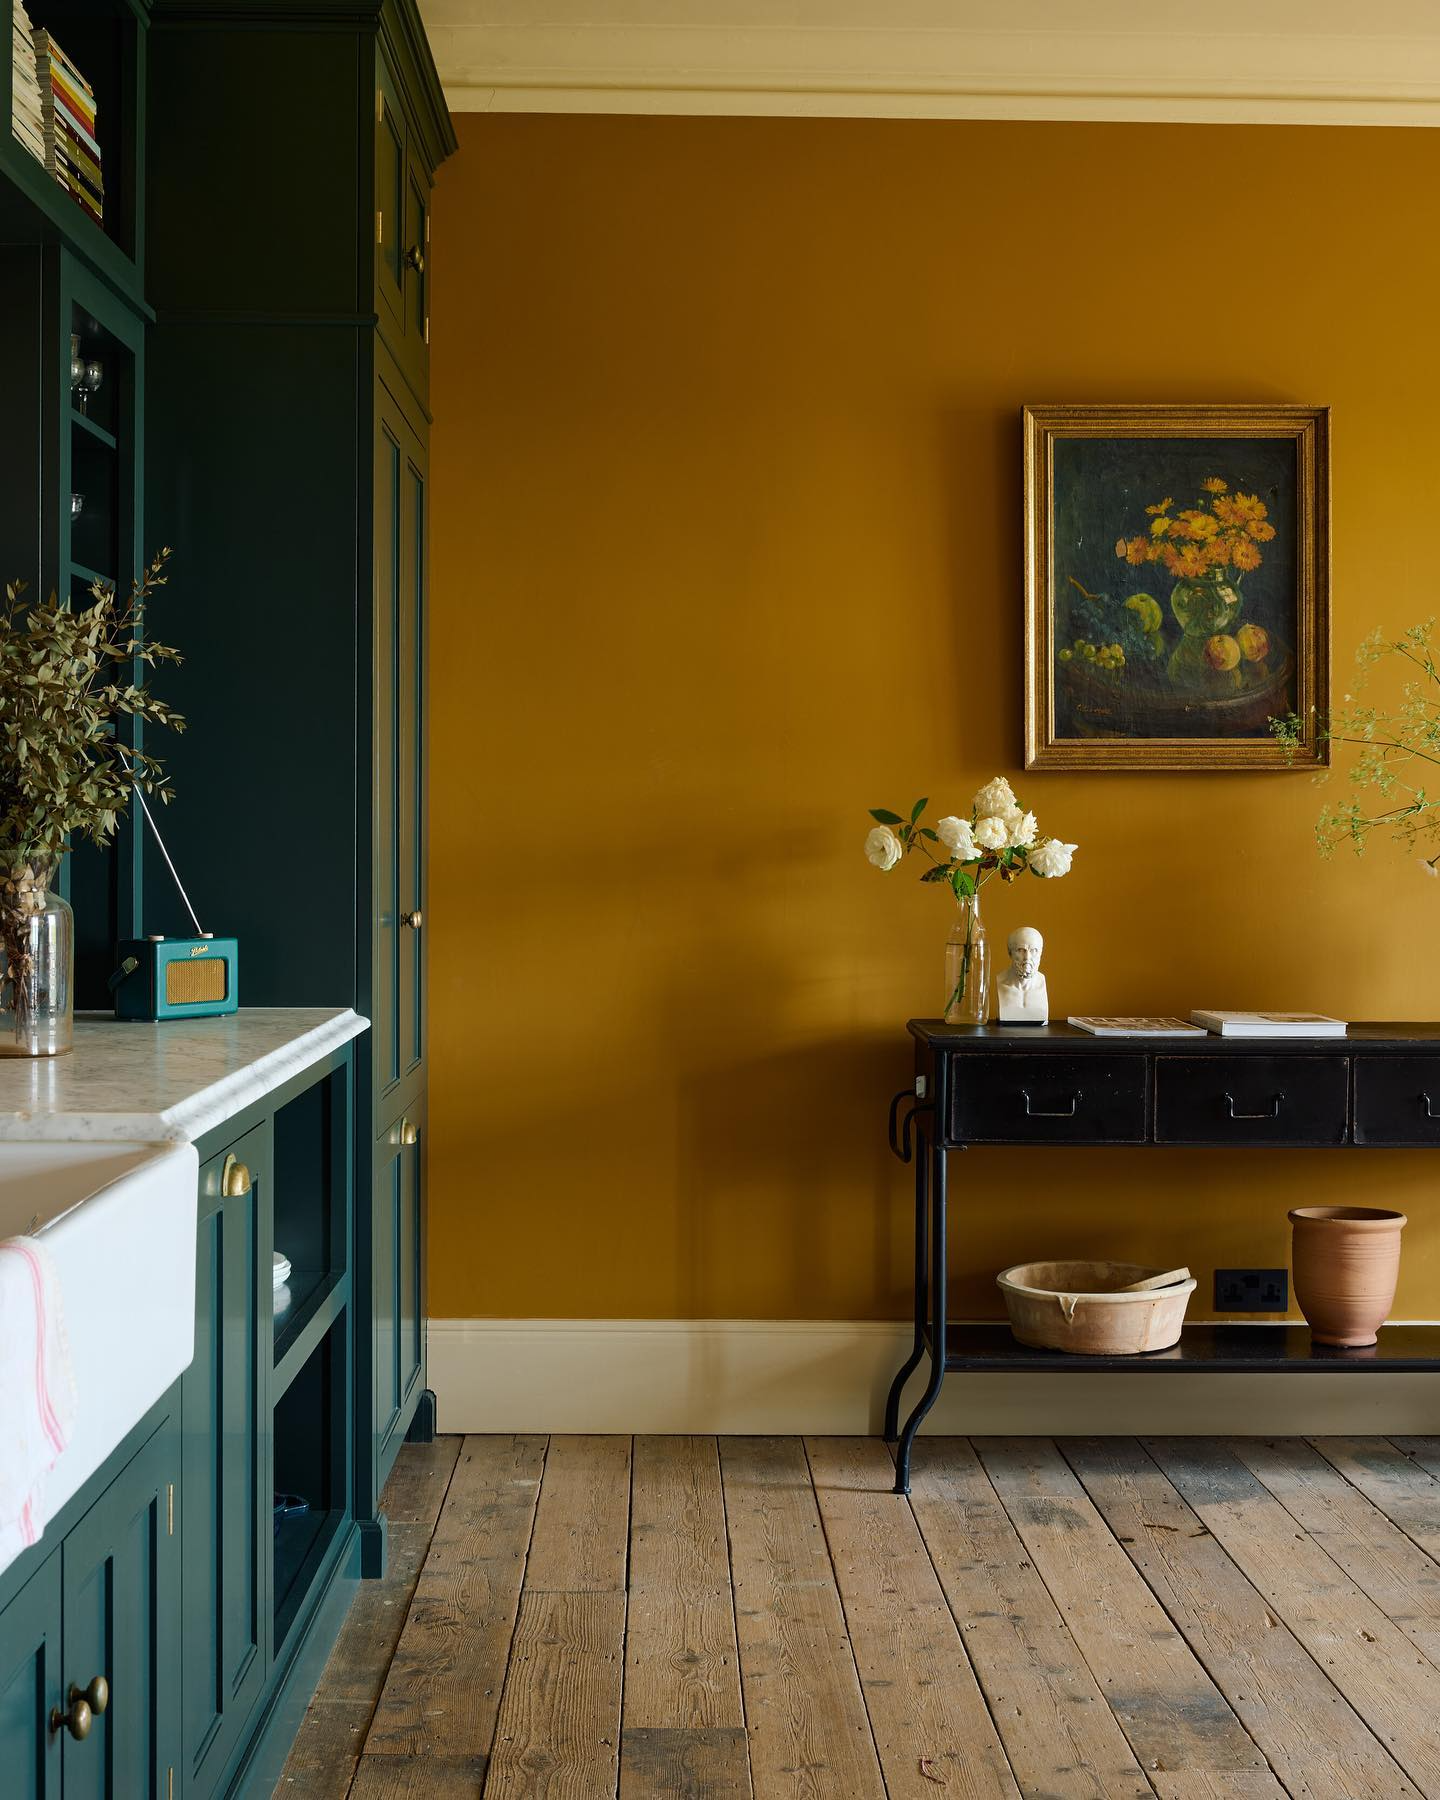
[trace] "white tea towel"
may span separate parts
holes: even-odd
[[[50,1256],[37,1238],[16,1237],[0,1241],[0,1567],[39,1538],[47,1521],[44,1503],[45,1479],[70,1440],[76,1410],[76,1390],[67,1347],[58,1286]]]

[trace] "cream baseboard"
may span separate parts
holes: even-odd
[[[869,1434],[879,1431],[888,1383],[910,1344],[910,1327],[889,1323],[837,1321],[450,1319],[429,1324],[428,1367],[442,1432]],[[1440,1429],[1440,1380],[1424,1375],[1067,1375],[951,1375],[925,1425],[931,1432],[1023,1435],[1428,1433]],[[918,1372],[906,1394],[911,1402],[921,1389]]]

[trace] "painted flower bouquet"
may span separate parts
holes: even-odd
[[[1270,686],[1283,672],[1284,651],[1257,621],[1235,624],[1243,609],[1243,577],[1263,566],[1263,546],[1277,537],[1267,504],[1257,494],[1234,490],[1224,477],[1209,476],[1193,506],[1178,507],[1171,495],[1145,507],[1146,530],[1117,539],[1114,555],[1129,568],[1156,567],[1173,578],[1168,610],[1180,626],[1180,637],[1173,642],[1166,636],[1166,609],[1153,593],[1136,592],[1117,604],[1106,594],[1091,594],[1077,579],[1069,578],[1079,597],[1071,606],[1072,641],[1058,650],[1058,662],[1088,681],[1111,679],[1222,700]]]
[[[1276,536],[1267,505],[1258,494],[1234,490],[1222,475],[1207,475],[1194,505],[1177,507],[1171,494],[1145,508],[1146,531],[1117,539],[1113,551],[1128,570],[1153,567],[1175,579],[1166,606],[1152,594],[1093,594],[1071,575],[1068,583],[1076,591],[1067,611],[1070,641],[1056,650],[1066,681],[1087,694],[1093,688],[1096,716],[1106,716],[1102,692],[1122,687],[1139,703],[1148,694],[1150,706],[1231,701],[1247,705],[1254,694],[1284,685],[1290,663],[1284,648],[1255,618],[1237,624],[1244,609],[1243,580],[1264,562],[1264,548]],[[1176,638],[1165,612],[1182,628]]]
[[[1035,814],[1021,807],[1007,779],[997,776],[975,793],[968,818],[952,814],[938,819],[934,828],[923,822],[929,799],[917,800],[907,817],[884,808],[869,809],[874,823],[865,840],[865,857],[877,868],[887,873],[913,852],[920,851],[927,864],[920,878],[924,883],[948,885],[959,905],[959,915],[946,948],[946,1022],[984,1024],[989,1012],[989,953],[979,910],[979,891],[994,876],[1011,883],[1027,872],[1046,880],[1068,875],[1077,845],[1041,835]]]

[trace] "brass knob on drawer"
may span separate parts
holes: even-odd
[[[419,245],[414,245],[406,252],[405,259],[407,265],[418,274],[423,274],[425,266],[425,259],[423,251]]]
[[[400,922],[403,927],[417,931],[422,928],[423,920],[422,910],[418,909],[401,914]]]
[[[222,1197],[229,1198],[243,1197],[249,1194],[252,1188],[252,1177],[247,1165],[237,1159],[233,1153],[228,1153],[222,1166],[221,1187]]]
[[[419,1142],[419,1127],[406,1118],[401,1121],[400,1134],[400,1141],[403,1146],[413,1146]]]

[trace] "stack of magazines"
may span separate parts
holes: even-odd
[[[33,28],[22,0],[13,0],[12,27],[12,135],[39,162],[45,164],[44,129],[40,91],[37,79]]]
[[[34,31],[35,61],[44,132],[44,160],[46,168],[95,223],[103,223],[103,189],[100,148],[95,135],[96,105],[93,89],[47,31],[39,28]]]

